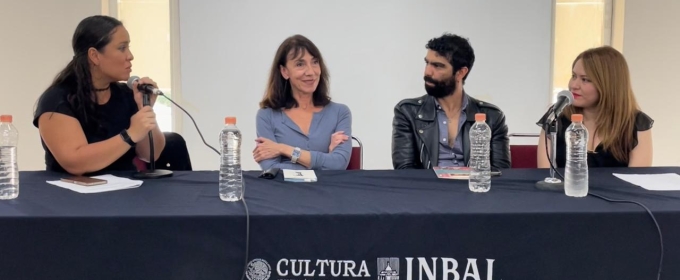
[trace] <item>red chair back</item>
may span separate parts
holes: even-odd
[[[521,145],[510,145],[511,159],[511,168],[537,168],[537,145],[529,145],[523,144]],[[533,138],[537,140],[529,140],[532,142],[537,141],[540,134],[536,133],[511,133],[508,137],[515,138]]]
[[[510,145],[511,157],[511,168],[537,168],[537,145]]]
[[[352,149],[349,163],[347,167],[347,170],[359,170],[363,168],[363,146],[360,140],[356,137],[352,136],[352,140],[353,140],[358,143],[358,146],[353,146]]]

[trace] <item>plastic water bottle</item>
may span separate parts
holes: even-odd
[[[469,164],[471,170],[469,178],[469,187],[472,192],[488,192],[490,189],[491,178],[490,171],[490,151],[491,129],[486,123],[486,115],[482,113],[477,113],[475,116],[475,122],[470,129],[469,135],[470,139],[470,151],[471,149]]]
[[[583,124],[583,115],[574,113],[571,117],[572,124],[567,129],[565,133],[567,156],[565,171],[565,180],[564,184],[565,194],[572,197],[585,197],[588,193],[588,176],[587,153],[587,143],[589,138],[589,134],[586,128]]]
[[[236,126],[236,117],[225,117],[225,128],[220,132],[221,156],[221,160],[219,176],[219,195],[221,200],[233,202],[243,199],[243,182],[240,158],[241,144],[241,132]]]
[[[18,198],[19,192],[19,178],[17,158],[18,130],[12,124],[12,115],[2,115],[0,118],[0,199],[6,200]]]

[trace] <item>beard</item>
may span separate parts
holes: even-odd
[[[436,98],[442,98],[450,95],[454,93],[456,86],[455,77],[452,76],[451,78],[443,81],[439,81],[435,80],[428,76],[424,76],[424,81],[434,84],[434,86],[430,86],[425,83],[425,87],[427,94]]]

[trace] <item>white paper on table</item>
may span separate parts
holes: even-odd
[[[92,178],[107,180],[106,184],[91,186],[84,186],[76,184],[65,182],[59,180],[55,181],[45,181],[48,183],[53,185],[71,190],[80,193],[97,193],[104,192],[127,189],[136,188],[142,185],[143,181],[139,180],[133,180],[126,178],[118,177],[111,175],[102,175],[100,176],[93,176]]]
[[[652,174],[621,174],[613,173],[613,175],[623,180],[648,190],[655,191],[676,191],[680,190],[680,175],[674,173]]]

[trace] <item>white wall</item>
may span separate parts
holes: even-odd
[[[680,137],[680,127],[678,123],[677,105],[680,104],[679,84],[680,74],[680,22],[677,18],[680,13],[680,0],[626,0],[625,7],[623,45],[623,52],[629,64],[634,91],[642,109],[655,120],[654,126],[652,131],[654,144],[654,166],[680,165],[680,148],[678,144]]]
[[[0,32],[2,39],[0,46],[0,84],[4,86],[0,93],[0,114],[12,114],[14,124],[20,132],[19,157],[18,161],[20,170],[44,170],[44,154],[37,129],[32,125],[33,111],[38,97],[49,85],[56,75],[70,60],[72,56],[71,39],[78,22],[89,15],[101,14],[101,0],[2,0],[0,4]]]
[[[329,64],[334,99],[351,105],[355,116],[354,130],[367,144],[366,168],[389,168],[389,142],[391,107],[401,98],[423,94],[421,81],[423,48],[426,40],[447,31],[469,36],[479,57],[465,88],[475,96],[484,98],[502,107],[508,115],[511,132],[536,132],[532,123],[537,112],[525,112],[514,104],[527,100],[517,96],[523,92],[536,91],[539,97],[530,99],[532,104],[543,105],[550,65],[534,64],[535,73],[523,73],[503,58],[550,56],[546,43],[530,43],[532,38],[548,36],[552,24],[532,25],[533,21],[548,21],[550,12],[545,12],[551,1],[529,1],[531,8],[512,12],[517,2],[500,0],[483,3],[447,3],[394,1],[383,7],[379,1],[354,14],[358,18],[341,26],[328,26],[354,11],[333,1],[325,1],[336,16],[311,16],[307,13],[297,19],[276,21],[271,9],[284,7],[274,5],[255,13],[253,3],[214,1],[182,1],[182,48],[203,46],[202,53],[182,53],[183,71],[192,66],[201,70],[183,74],[185,99],[179,101],[196,116],[208,141],[215,146],[224,115],[237,115],[246,138],[243,150],[247,169],[258,168],[249,156],[252,145],[247,137],[254,134],[254,111],[263,91],[267,69],[277,46],[288,35],[299,33],[309,36],[321,49]],[[70,43],[73,31],[81,18],[102,12],[100,0],[23,0],[19,1],[0,1],[0,31],[4,43],[0,45],[0,82],[5,87],[0,93],[0,114],[12,114],[21,134],[19,162],[21,170],[44,169],[43,153],[37,129],[32,126],[32,112],[37,98],[72,55]],[[674,82],[680,75],[680,37],[680,23],[674,19],[680,12],[680,0],[627,0],[623,25],[626,33],[614,31],[614,42],[624,53],[630,65],[634,88],[642,109],[654,118],[655,165],[680,165],[680,148],[676,145],[680,130],[675,123],[674,105],[680,102]],[[181,133],[189,138],[194,165],[200,169],[215,169],[217,160],[201,143],[189,118],[184,118]],[[204,28],[206,23],[222,23],[207,29],[208,40],[185,30]],[[276,34],[264,33],[253,37],[248,30],[261,32],[262,28],[272,28]],[[364,22],[372,14],[383,20],[370,24]],[[523,44],[528,48],[520,53],[507,51]],[[617,0],[615,9],[621,8],[623,0]],[[397,69],[388,75],[384,74],[390,68]],[[396,40],[396,44],[387,44],[387,40]],[[234,46],[230,52],[224,45]],[[317,8],[314,1],[309,9]]]
[[[537,132],[536,122],[547,108],[550,86],[552,15],[553,1],[519,0],[493,0],[481,1],[447,0],[408,1],[404,0],[336,1],[291,0],[285,1],[204,0],[180,2],[182,104],[192,113],[210,144],[216,145],[225,116],[236,116],[243,136],[243,169],[260,169],[252,158],[255,135],[255,114],[264,91],[268,71],[277,47],[288,36],[299,33],[308,37],[318,46],[326,61],[331,77],[331,95],[335,101],[347,104],[353,112],[353,134],[363,140],[365,148],[364,167],[370,169],[392,169],[390,150],[393,108],[400,99],[425,95],[423,80],[425,45],[429,39],[450,32],[469,37],[477,57],[465,87],[472,96],[494,103],[505,111],[510,132]],[[189,142],[193,166],[197,169],[218,169],[218,157],[202,144],[190,120],[184,117],[181,133]],[[361,6],[356,8],[348,3]]]

